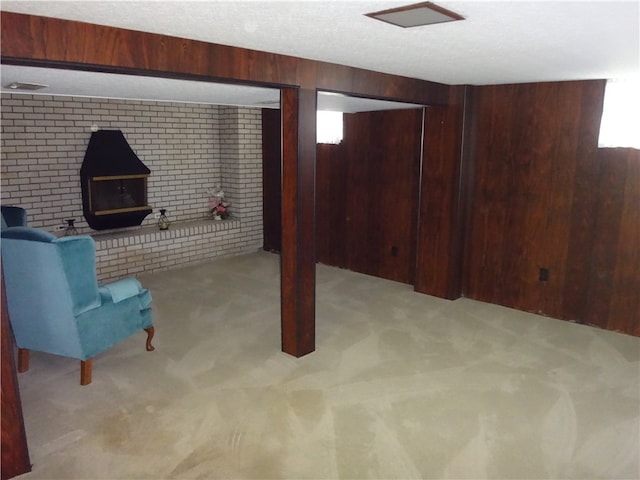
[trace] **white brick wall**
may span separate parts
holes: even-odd
[[[243,222],[243,234],[252,237],[253,242],[262,245],[262,132],[261,110],[242,108],[221,107],[221,116],[225,120],[220,129],[221,135],[224,139],[220,144],[221,166],[221,174],[225,181],[225,192],[232,203],[232,209]]]
[[[162,268],[201,261],[220,255],[230,255],[258,249],[262,244],[262,206],[261,111],[257,109],[178,103],[35,95],[1,94],[1,202],[27,208],[30,226],[56,232],[67,218],[75,218],[79,233],[94,234],[83,219],[79,171],[90,136],[91,124],[103,129],[121,129],[131,147],[152,172],[148,184],[148,200],[155,212],[165,207],[172,222],[171,233],[157,241],[146,242],[148,227],[154,232],[155,220],[150,214],[141,227],[127,230],[126,255],[109,245],[111,236],[96,235],[100,277],[107,279],[157,269],[157,257],[172,258],[163,263]],[[221,184],[232,203],[232,220],[195,234],[192,227],[181,223],[206,219],[208,215],[208,191]],[[127,272],[123,268],[122,258],[126,258]],[[218,246],[203,249],[202,244]]]

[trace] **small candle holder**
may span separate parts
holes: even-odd
[[[170,222],[167,216],[166,215],[166,209],[160,209],[160,216],[158,220],[158,226],[159,230],[168,230],[169,228]]]
[[[67,224],[67,227],[66,227],[64,232],[64,236],[78,235],[79,232],[77,230],[74,224],[75,220],[76,219],[68,219],[66,220]]]

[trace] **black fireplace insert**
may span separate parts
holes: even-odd
[[[150,171],[132,150],[122,132],[118,130],[100,130],[92,133],[80,172],[83,201],[83,213],[90,227],[97,230],[119,228],[140,225],[146,216],[152,212],[147,200],[147,182]]]

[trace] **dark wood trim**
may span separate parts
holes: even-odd
[[[66,20],[27,15],[4,11],[0,13],[2,22],[0,50],[2,63],[7,63],[144,75],[261,85],[274,87],[293,86],[351,93],[361,96],[423,104],[446,104],[448,87],[438,83],[283,55],[168,36]]]
[[[305,355],[315,350],[315,163],[315,154],[316,94],[315,90],[283,88],[281,92],[282,144],[282,229],[281,286],[282,350],[296,357]]]
[[[5,480],[31,471],[31,466],[27,443],[15,363],[13,335],[10,329],[7,308],[4,278],[2,274],[1,285],[1,394],[1,479]]]
[[[464,112],[462,137],[461,168],[459,177],[460,183],[460,214],[462,215],[458,240],[461,242],[460,249],[460,260],[459,271],[461,276],[459,286],[459,296],[466,296],[468,291],[468,281],[467,274],[469,267],[469,253],[471,238],[471,225],[473,212],[474,180],[476,173],[476,147],[477,141],[476,137],[477,127],[477,102],[476,87],[466,86],[464,90]]]
[[[262,109],[262,159],[263,173],[262,177],[263,189],[263,205],[269,205],[269,208],[263,208],[263,248],[265,251],[281,253],[281,160],[282,156],[281,149],[281,115],[279,109]]]
[[[453,202],[451,234],[450,265],[450,279],[448,287],[447,298],[456,299],[463,295],[463,275],[464,255],[469,217],[471,181],[473,177],[472,159],[467,155],[464,148],[465,142],[471,133],[468,122],[467,111],[468,93],[469,87],[451,87],[450,101],[452,105],[448,107],[451,111],[450,115],[453,123],[450,127],[454,136],[452,140],[455,146],[454,151],[457,158],[457,165],[454,171]]]

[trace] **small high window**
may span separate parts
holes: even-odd
[[[334,144],[339,144],[343,138],[343,112],[327,111],[317,111],[317,143]]]
[[[598,144],[599,148],[633,148],[640,149],[640,78],[632,80],[608,80],[606,84],[603,111]]]

